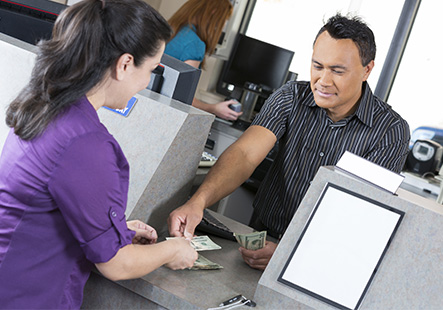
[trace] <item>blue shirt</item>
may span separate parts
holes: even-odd
[[[198,36],[195,31],[195,26],[185,26],[180,30],[172,40],[167,43],[164,53],[179,60],[184,61],[188,60],[203,61],[205,54],[206,45]]]
[[[129,179],[129,165],[118,143],[101,123],[93,106],[83,97],[50,123],[43,134],[29,141],[22,140],[11,130],[3,148],[0,165],[0,307],[7,309],[15,308],[38,309],[79,309],[82,303],[83,289],[94,263],[105,262],[112,258],[121,247],[131,243],[134,233],[127,228],[125,216]]]

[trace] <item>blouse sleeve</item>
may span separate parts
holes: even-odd
[[[127,228],[125,213],[127,198],[129,171],[128,163],[116,141],[111,139],[102,133],[91,133],[76,138],[62,153],[52,174],[49,183],[49,190],[67,225],[83,250],[87,259],[94,263],[105,262],[111,259],[121,247],[131,243],[135,233]]]

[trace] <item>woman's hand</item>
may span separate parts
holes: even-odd
[[[194,263],[198,257],[198,254],[191,245],[189,240],[188,240],[183,237],[178,237],[180,238],[175,238],[165,241],[170,247],[175,249],[175,254],[171,261],[165,264],[165,266],[173,270],[183,269],[192,267]]]
[[[230,104],[234,104],[238,102],[234,100],[227,100],[229,101],[225,101],[214,104],[213,110],[213,114],[223,119],[234,121],[243,113],[241,112],[236,112],[230,108],[229,107]]]
[[[155,229],[139,220],[133,220],[131,221],[127,221],[128,230],[129,229],[136,232],[136,233],[132,241],[133,244],[151,244],[156,243],[158,237]]]

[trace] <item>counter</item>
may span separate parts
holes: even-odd
[[[236,295],[241,294],[248,298],[253,298],[259,280],[263,272],[251,268],[244,262],[238,250],[238,243],[210,235],[211,239],[223,248],[220,250],[200,252],[203,256],[225,267],[219,270],[181,270],[175,271],[162,267],[139,279],[113,282],[106,279],[97,273],[93,273],[85,288],[85,294],[82,309],[195,309],[206,309],[217,306],[222,302]],[[253,229],[217,213],[211,213],[220,220],[233,231],[240,233],[250,233]],[[197,232],[198,236],[206,233]]]

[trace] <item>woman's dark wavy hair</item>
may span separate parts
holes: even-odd
[[[374,35],[371,29],[358,17],[346,17],[339,14],[331,17],[323,27],[319,31],[314,41],[315,43],[319,35],[325,31],[327,31],[332,38],[337,39],[351,39],[358,47],[361,60],[363,66],[366,66],[370,61],[375,59],[376,51],[376,47]]]
[[[146,58],[156,56],[162,42],[168,41],[172,33],[171,29],[166,20],[156,11],[146,3],[140,0],[84,0],[66,9],[60,14],[55,23],[51,40],[39,41],[36,62],[29,83],[9,106],[6,113],[6,122],[21,139],[30,140],[42,133],[51,121],[67,107],[75,102],[103,80],[110,69],[114,68],[119,57],[125,53],[132,54],[135,66],[142,64]]]

